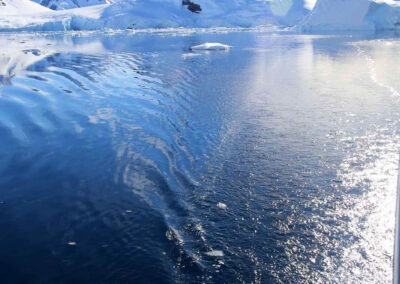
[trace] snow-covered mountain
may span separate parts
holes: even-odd
[[[326,31],[349,30],[374,30],[390,29],[392,30],[400,28],[400,0],[318,0],[318,1],[311,13],[300,23],[299,28],[303,31]]]

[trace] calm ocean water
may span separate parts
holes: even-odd
[[[182,31],[176,34],[100,34],[0,35],[0,282],[5,283],[327,283],[391,283],[396,182],[400,141],[400,40],[393,34],[345,36],[276,34],[264,32],[202,33],[187,34]],[[233,45],[232,50],[190,53],[189,47],[209,41]]]

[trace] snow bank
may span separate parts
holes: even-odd
[[[311,0],[271,0],[267,1],[253,0],[192,0],[191,2],[201,7],[201,11],[197,13],[192,13],[187,5],[182,5],[182,0],[120,0],[112,4],[99,5],[68,10],[54,11],[49,9],[38,11],[26,8],[28,0],[0,0],[8,3],[15,1],[19,2],[17,12],[0,12],[0,31],[31,30],[37,31],[42,30],[94,30],[110,28],[115,29],[140,29],[149,28],[194,27],[206,28],[213,27],[249,27],[263,25],[294,25],[308,13]],[[64,7],[71,7],[70,2],[80,3],[87,0],[61,0],[67,3]],[[45,2],[56,1],[60,5],[60,0],[40,0]],[[89,0],[88,3],[94,4],[97,0]],[[21,11],[31,11],[23,16]]]
[[[400,26],[400,2],[391,0],[318,0],[313,10],[299,25],[299,29],[302,31],[321,31],[354,30],[366,30],[395,29]]]

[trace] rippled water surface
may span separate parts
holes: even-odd
[[[400,136],[400,41],[393,35],[320,36],[243,32],[221,34],[193,33],[90,35],[55,34],[51,35],[0,35],[0,278],[2,283],[77,283],[123,282],[143,283],[391,283],[396,182]],[[219,42],[235,46],[230,51],[190,52],[188,47],[206,42]]]

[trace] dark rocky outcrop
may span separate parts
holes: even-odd
[[[187,6],[187,9],[192,12],[195,13],[200,13],[202,11],[201,6],[189,0],[183,0],[182,3],[183,6]]]

